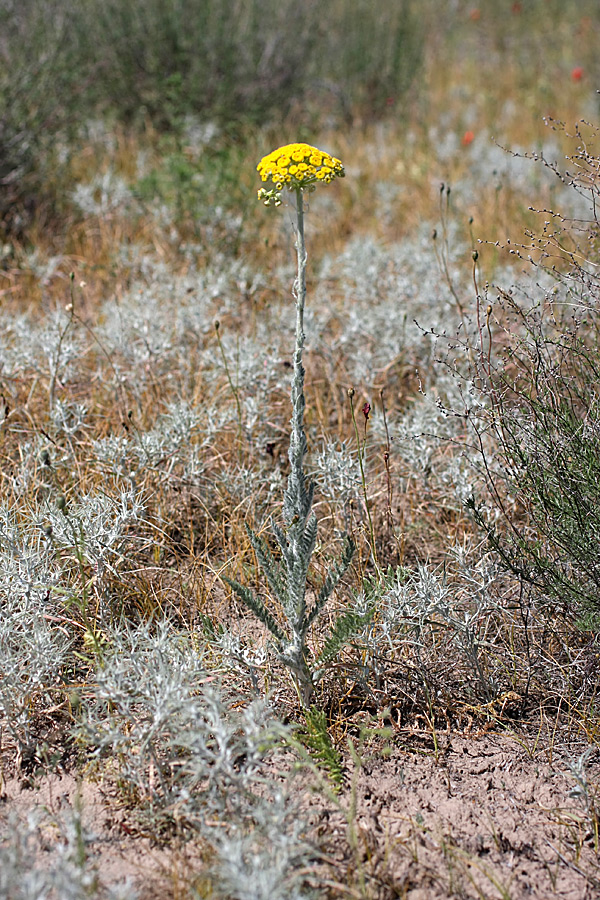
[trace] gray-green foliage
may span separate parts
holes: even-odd
[[[226,900],[305,900],[316,895],[306,884],[307,867],[315,853],[304,836],[305,824],[297,809],[282,792],[276,792],[270,803],[262,802],[255,807],[252,822],[227,831],[217,833],[214,846],[216,857],[214,868],[214,888],[217,896]]]
[[[34,747],[38,714],[54,704],[65,688],[67,679],[77,665],[73,647],[83,628],[85,636],[96,644],[102,628],[116,617],[114,597],[109,587],[110,579],[123,569],[133,536],[132,523],[139,528],[143,509],[139,497],[114,485],[115,491],[105,481],[104,492],[78,496],[67,503],[59,492],[55,481],[59,468],[52,465],[49,453],[45,449],[46,464],[28,452],[24,461],[25,474],[16,472],[12,486],[18,500],[0,507],[0,727],[10,732],[22,749]],[[38,502],[24,496],[29,480],[37,480]]]
[[[350,563],[354,552],[354,543],[347,537],[341,559],[332,565],[310,607],[306,597],[308,572],[316,540],[317,528],[316,516],[310,510],[312,493],[305,494],[304,517],[299,516],[285,529],[272,524],[281,556],[277,560],[264,539],[249,529],[250,540],[273,595],[285,617],[285,624],[281,625],[264,601],[249,588],[229,578],[225,578],[241,600],[246,604],[271,633],[278,658],[292,673],[304,705],[309,703],[315,687],[322,679],[330,662],[365,622],[365,617],[350,608],[339,615],[327,635],[319,655],[313,660],[307,644],[309,632]]]
[[[390,671],[399,666],[402,673],[403,689],[413,688],[417,693],[422,690],[429,696],[452,689],[455,695],[459,685],[466,697],[489,700],[498,693],[501,674],[491,653],[491,639],[500,605],[497,595],[499,588],[499,570],[489,553],[480,559],[473,558],[479,548],[456,547],[450,550],[443,566],[437,568],[421,563],[412,570],[405,568],[392,569],[365,583],[365,589],[354,601],[357,612],[371,611],[371,619],[360,638],[363,654],[364,677],[374,677],[376,682],[389,676]]]
[[[62,683],[62,672],[69,660],[70,635],[62,624],[59,628],[56,623],[56,608],[49,597],[60,578],[40,529],[32,527],[30,523],[20,523],[14,510],[4,507],[0,511],[0,728],[4,728],[23,749],[32,742],[32,722],[35,712],[45,705],[51,705],[52,692]]]
[[[8,827],[0,839],[0,897],[7,900],[43,900],[54,897],[66,900],[133,900],[138,896],[128,884],[106,885],[102,883],[97,867],[93,863],[89,849],[96,837],[83,826],[81,812],[77,806],[58,818],[43,813],[31,814],[25,822],[13,817],[9,818]],[[56,841],[49,847],[49,834],[56,835]]]
[[[53,691],[61,686],[64,666],[68,665],[70,640],[64,629],[57,629],[27,595],[15,595],[4,597],[0,606],[0,727],[4,727],[23,748],[29,746],[32,738],[32,721],[35,711],[45,704],[49,706]]]
[[[253,803],[253,794],[261,764],[267,754],[280,743],[284,729],[272,716],[264,702],[256,701],[242,710],[231,708],[215,680],[204,667],[201,653],[187,635],[175,632],[167,622],[153,632],[149,627],[113,629],[107,632],[107,646],[96,671],[92,702],[86,707],[81,726],[81,737],[92,746],[99,757],[109,754],[114,759],[122,786],[136,795],[149,814],[160,819],[167,817],[198,828],[208,809],[213,813],[249,811]]]
[[[237,694],[230,698],[218,682],[216,674],[204,666],[202,646],[194,639],[165,622],[157,628],[146,626],[108,630],[106,648],[88,688],[90,699],[83,700],[79,736],[92,749],[98,760],[110,759],[110,769],[124,793],[137,800],[137,814],[154,827],[177,828],[180,836],[201,836],[214,851],[210,877],[216,896],[252,900],[308,896],[303,889],[307,864],[314,852],[305,839],[306,825],[295,801],[289,798],[283,758],[273,760],[274,755],[285,753],[290,741],[290,730],[276,719],[265,700],[256,700],[241,708]]]
[[[347,535],[341,558],[331,566],[310,608],[307,604],[308,573],[317,537],[317,519],[313,510],[314,484],[305,476],[304,463],[308,448],[304,424],[305,407],[303,353],[305,339],[304,320],[306,293],[306,253],[304,237],[304,201],[302,188],[296,188],[296,208],[297,218],[296,241],[298,273],[294,286],[296,323],[291,390],[292,415],[289,451],[290,470],[282,506],[283,526],[271,523],[279,551],[279,558],[274,555],[266,541],[249,528],[250,541],[285,620],[283,627],[260,598],[247,587],[229,578],[225,579],[241,599],[267,627],[274,639],[277,656],[292,673],[301,701],[306,708],[309,704],[315,687],[323,677],[329,663],[366,620],[354,610],[348,609],[337,617],[326,638],[319,656],[313,662],[307,641],[309,631],[349,566],[355,549],[353,541]]]

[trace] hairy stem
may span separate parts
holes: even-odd
[[[304,457],[307,451],[307,443],[304,428],[304,413],[305,409],[303,351],[305,339],[304,328],[304,314],[306,294],[306,254],[304,234],[304,212],[302,191],[297,188],[297,220],[296,243],[298,266],[297,277],[294,286],[294,294],[296,302],[296,327],[291,398],[292,402],[291,434],[289,450],[290,470],[283,508],[284,521],[287,526],[298,520],[305,522],[310,513],[312,502],[312,491],[307,491],[303,465]]]

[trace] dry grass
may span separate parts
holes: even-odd
[[[223,574],[266,592],[245,525],[267,535],[287,476],[293,241],[289,210],[265,210],[255,203],[255,162],[272,147],[295,139],[302,120],[293,109],[285,122],[247,130],[242,148],[222,133],[201,151],[185,138],[177,156],[197,168],[198,180],[172,174],[173,145],[149,124],[143,131],[113,126],[71,149],[68,178],[73,190],[60,210],[41,205],[27,234],[6,248],[0,286],[3,315],[0,385],[3,405],[0,544],[5,557],[0,644],[16,668],[5,680],[1,757],[4,782],[14,800],[16,778],[41,785],[52,768],[88,773],[93,748],[103,745],[94,776],[110,786],[124,832],[159,840],[167,852],[161,897],[245,896],[222,860],[238,858],[226,822],[253,820],[261,854],[275,827],[264,819],[265,783],[248,778],[255,805],[229,809],[227,795],[251,751],[240,744],[212,809],[210,841],[175,786],[191,719],[180,708],[182,734],[157,725],[157,756],[142,764],[144,700],[115,680],[117,696],[99,711],[98,682],[112,677],[113,655],[126,629],[166,621],[200,660],[207,683],[222,682],[224,717],[236,741],[245,728],[236,717],[256,695],[269,695],[278,719],[298,723],[304,716],[284,672],[268,652],[264,630],[232,597]],[[539,605],[534,591],[500,566],[464,505],[469,493],[485,492],[460,391],[468,386],[461,319],[469,320],[477,341],[475,289],[522,278],[523,261],[499,247],[540,226],[536,210],[570,203],[570,195],[542,164],[503,154],[498,146],[562,156],[572,147],[566,135],[543,124],[542,115],[572,123],[591,112],[595,21],[562,24],[577,41],[578,57],[557,59],[546,76],[540,46],[547,31],[529,26],[531,67],[509,52],[521,27],[516,9],[502,34],[461,5],[461,24],[450,37],[435,29],[426,52],[421,100],[374,122],[361,105],[344,128],[324,122],[309,139],[344,160],[346,179],[311,198],[308,220],[307,426],[320,532],[310,590],[315,591],[346,530],[356,539],[357,554],[336,601],[338,608],[373,603],[373,622],[339,656],[315,698],[328,715],[331,754],[341,753],[348,775],[340,798],[325,799],[301,838],[280,809],[281,833],[289,833],[290,897],[316,885],[320,896],[381,897],[455,896],[524,897],[524,882],[508,878],[507,852],[527,854],[498,835],[489,868],[458,827],[455,841],[446,814],[440,831],[415,808],[407,812],[402,830],[369,818],[370,775],[379,765],[391,784],[409,755],[425,755],[436,779],[446,764],[450,785],[453,740],[502,739],[501,759],[491,778],[499,792],[508,734],[516,741],[519,767],[544,761],[549,773],[598,746],[596,631]],[[598,838],[597,765],[579,768],[577,811],[554,809],[548,838],[562,849],[543,859],[556,896],[568,897],[564,872],[577,872],[579,890],[596,890]],[[326,830],[328,802],[336,823],[333,845],[321,859],[301,842]],[[348,396],[350,386],[366,456],[366,498],[357,477],[357,449]],[[260,763],[275,782],[292,766],[289,734],[285,748]],[[492,287],[494,349],[503,338],[504,312]],[[111,746],[102,722],[122,729],[123,750]],[[373,566],[366,504],[373,516],[379,568]],[[126,771],[128,754],[140,760],[135,779]],[[200,694],[181,676],[192,706]],[[330,790],[321,771],[311,771],[322,791]],[[515,522],[526,523],[526,509],[514,507]],[[373,407],[368,423],[359,411],[367,401]],[[162,657],[140,639],[140,653]],[[583,65],[584,79],[571,78],[574,65]],[[352,762],[347,740],[362,748]],[[312,648],[317,654],[322,632],[316,628]],[[30,643],[37,628],[48,643]],[[103,897],[98,884],[80,888]],[[44,653],[57,659],[43,669]]]

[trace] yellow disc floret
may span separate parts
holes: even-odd
[[[280,192],[285,184],[291,190],[314,190],[316,183],[329,183],[336,177],[344,177],[344,169],[340,160],[310,145],[302,143],[293,143],[279,148],[261,159],[257,167],[262,181],[271,183],[273,189],[262,188],[257,194],[266,205],[281,204]]]

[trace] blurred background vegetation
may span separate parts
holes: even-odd
[[[345,129],[391,118],[400,123],[399,137],[410,128],[448,124],[449,114],[464,120],[465,128],[498,123],[509,114],[522,124],[571,109],[573,88],[600,83],[600,59],[597,54],[600,10],[595,0],[536,0],[472,3],[461,0],[334,0],[326,4],[310,0],[299,4],[290,0],[0,0],[0,213],[4,235],[21,236],[36,215],[52,219],[64,212],[73,156],[84,141],[84,124],[99,117],[118,127],[159,140],[170,159],[171,179],[189,181],[183,136],[191,134],[190,124],[210,123],[217,135],[208,143],[218,152],[216,167],[231,174],[229,153],[259,129],[286,139],[304,139],[323,126]]]

